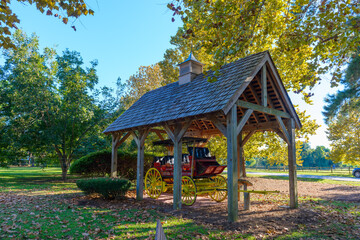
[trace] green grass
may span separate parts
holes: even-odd
[[[167,239],[189,239],[205,237],[207,239],[229,239],[219,230],[211,230],[190,220],[162,214],[155,209],[139,209],[136,205],[116,208],[105,206],[88,207],[76,205],[71,199],[83,197],[83,195],[76,186],[75,182],[61,182],[61,168],[40,168],[16,167],[7,169],[0,169],[0,215],[0,239],[46,239],[50,238],[61,239],[105,239],[110,237],[116,239],[145,239],[150,236],[154,237],[157,219],[161,220]],[[242,239],[241,235],[232,233],[231,238]],[[70,179],[75,178],[70,175]]]
[[[213,227],[209,228],[191,220],[163,213],[152,207],[144,207],[141,202],[126,200],[111,202],[99,201],[100,205],[93,199],[85,198],[76,186],[75,181],[76,176],[70,176],[71,181],[65,183],[61,182],[61,172],[59,168],[30,168],[23,167],[19,168],[0,169],[0,239],[105,239],[109,238],[118,239],[141,239],[154,238],[157,219],[161,220],[167,239],[255,239],[259,236],[244,235],[236,231],[222,231]],[[311,208],[315,211],[329,216],[318,223],[308,226],[302,226],[281,236],[272,236],[271,239],[330,239],[330,235],[338,239],[356,239],[354,233],[359,228],[360,208],[358,203],[353,203],[326,201],[309,197],[300,197],[299,201],[303,207]],[[253,202],[273,202],[275,206],[280,203],[286,205],[289,197],[285,195],[261,195],[255,194],[251,196]],[[79,205],[78,200],[94,200],[93,204]]]
[[[349,171],[338,171],[334,170],[333,174],[329,171],[321,170],[318,171],[314,170],[311,171],[307,170],[302,171],[298,169],[297,172],[298,175],[313,175],[324,176],[349,177],[353,177],[352,173],[349,174]],[[265,169],[250,169],[251,168],[247,169],[248,172],[259,172],[278,173],[283,173],[281,174],[288,173],[287,169],[286,171],[269,170]],[[252,173],[248,173],[250,174]],[[352,169],[351,170],[352,172]]]
[[[50,188],[54,189],[59,188],[64,188],[74,185],[69,183],[65,183],[61,181],[61,168],[51,168],[29,167],[14,167],[10,168],[0,168],[0,186],[6,185],[6,188],[1,187],[0,192],[6,192],[10,191],[14,192],[18,191],[29,190],[49,189]],[[74,179],[74,176],[69,175],[67,179]],[[57,182],[55,186],[53,182]]]
[[[344,185],[353,186],[360,186],[360,183],[358,182],[343,181],[324,179],[305,178],[301,178],[297,177],[298,181],[314,182],[332,184]],[[258,178],[272,179],[279,180],[287,180],[290,179],[286,176],[276,176],[258,175],[250,175],[249,173],[249,177]]]

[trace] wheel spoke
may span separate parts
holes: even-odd
[[[227,183],[224,177],[220,175],[218,175],[214,177],[213,180],[215,190],[208,195],[214,200],[218,202],[220,202],[226,199],[227,195],[227,191],[225,190],[216,190],[219,189],[226,189],[227,187]]]
[[[157,169],[153,168],[152,168],[150,169],[149,169],[145,176],[145,191],[149,196],[150,197],[156,199],[161,195],[162,191],[162,179],[160,173]]]
[[[194,182],[191,178],[187,176],[183,176],[182,179],[182,203],[186,205],[193,205],[196,200],[196,186]]]

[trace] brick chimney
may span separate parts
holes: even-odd
[[[192,81],[196,76],[202,73],[203,69],[203,64],[197,60],[191,52],[188,58],[183,62],[178,65],[180,69],[179,81],[179,85],[185,84]]]

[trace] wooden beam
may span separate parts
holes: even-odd
[[[278,99],[281,106],[284,110],[285,112],[287,108],[285,106],[283,102],[284,101],[282,97],[280,96],[279,92],[275,86],[274,87],[274,82],[275,80],[273,79],[273,75],[269,69],[269,67],[267,70],[269,78],[270,78],[270,82],[269,80],[271,86],[274,91],[275,94]]]
[[[226,117],[227,121],[227,164],[228,186],[228,220],[231,222],[236,222],[238,219],[238,196],[237,192],[238,188],[237,169],[237,133],[237,107],[235,103]]]
[[[137,175],[136,194],[136,198],[137,200],[141,200],[143,199],[144,171],[144,146],[145,140],[150,130],[151,129],[147,129],[139,131],[137,135],[134,131],[130,132],[134,139],[137,144],[138,149],[137,154]]]
[[[276,121],[271,121],[269,122],[265,122],[256,124],[252,124],[246,125],[243,127],[243,131],[248,131],[265,130],[270,130],[274,128],[278,128],[279,126],[278,122]]]
[[[176,141],[174,134],[169,125],[166,124],[163,126],[169,138],[174,142]]]
[[[181,209],[181,194],[182,176],[181,172],[182,170],[181,166],[182,154],[182,142],[180,138],[180,141],[178,141],[174,142],[174,160],[173,183],[173,208],[174,210]]]
[[[290,202],[290,208],[294,209],[299,207],[298,206],[298,202],[297,183],[296,162],[296,153],[295,132],[295,120],[291,118],[287,123],[288,133],[289,137],[288,152],[288,160],[289,176],[289,180]]]
[[[161,133],[166,133],[166,131],[162,129],[157,129],[154,128],[150,129],[150,132]]]
[[[288,113],[271,108],[266,107],[251,103],[240,100],[238,100],[237,103],[238,106],[245,108],[251,109],[255,111],[263,112],[264,113],[276,116],[278,116],[286,118],[290,118],[290,116]]]
[[[192,122],[193,121],[189,120],[187,121],[184,123],[183,123],[181,127],[180,126],[178,131],[175,130],[176,134],[175,139],[176,137],[177,141],[180,141],[184,135],[191,124]]]
[[[280,90],[279,91],[280,93],[283,98],[286,105],[288,109],[292,114],[292,115],[295,119],[296,123],[299,129],[302,126],[294,107],[292,103],[280,78],[280,76],[271,58],[269,58],[268,66],[270,67],[271,71],[272,72],[275,79],[274,84],[275,84],[274,89]]]
[[[262,85],[258,77],[256,76],[254,80],[256,80],[256,81],[259,85],[261,89],[263,87],[261,87]],[[267,121],[270,121],[269,115],[263,113],[264,116]],[[258,97],[259,96],[256,96],[257,98],[257,104],[262,105],[261,102],[261,101]],[[253,89],[256,93],[255,88],[254,90],[252,86],[250,86],[252,90]]]
[[[239,132],[241,133],[237,135],[237,172],[237,177],[239,180],[242,176],[242,157],[243,151],[242,136],[242,132]],[[241,195],[239,191],[238,192],[238,202],[240,199]],[[240,188],[238,189],[242,190],[243,186],[241,185],[237,187]]]
[[[160,140],[164,140],[164,138],[161,134],[160,132],[155,132],[157,136],[158,136]]]
[[[209,116],[208,118],[216,127],[226,138],[227,134],[227,130],[225,126],[223,125],[221,121],[214,116]]]
[[[258,96],[256,92],[256,91],[252,85],[253,84],[249,84],[249,88],[252,93],[257,104],[261,105],[261,101]],[[258,122],[260,122],[260,120],[258,114],[255,112],[253,112],[253,113],[258,120],[259,118]],[[269,121],[270,121],[269,117],[267,116],[269,115],[264,114],[266,120]],[[255,78],[256,80],[258,79],[256,78]]]
[[[273,131],[278,134],[279,137],[282,138],[288,145],[288,141],[283,132],[278,128],[274,128]]]
[[[117,147],[118,147],[132,134],[130,132],[126,133],[119,141],[118,139]]]
[[[180,123],[176,124],[173,131],[171,129],[169,125],[165,125],[164,128],[168,134],[168,135],[172,140],[174,144],[174,160],[173,183],[173,206],[174,210],[181,209],[181,188],[182,178],[181,180],[182,174],[181,175],[182,169],[181,163],[182,159],[182,138],[191,124],[192,120],[189,120],[184,123]]]
[[[140,141],[139,143],[139,137],[136,133],[135,131],[132,131],[130,132],[133,137],[133,138],[137,145],[139,145]]]
[[[286,129],[285,125],[282,120],[281,117],[277,116],[276,117],[276,118],[284,135],[284,136],[286,139],[285,141],[289,143],[290,139],[290,136],[287,129]]]
[[[266,68],[266,64],[264,64],[262,68],[261,79],[261,105],[265,107],[267,106],[267,79]]]
[[[253,111],[252,109],[248,109],[248,111],[247,109],[244,115],[237,126],[236,133],[237,135],[240,134],[241,131],[251,115]]]
[[[236,102],[239,98],[246,88],[254,78],[260,70],[265,63],[270,60],[270,55],[268,54],[266,54],[259,63],[248,76],[241,85],[240,87],[230,99],[223,109],[222,109],[225,115],[226,113],[226,116],[231,109],[232,107],[232,105],[236,104]]]
[[[120,134],[112,134],[112,150],[111,167],[111,174],[110,172],[111,177],[117,177],[117,156],[118,144],[117,144],[119,140],[120,136]]]
[[[242,141],[242,148],[250,138],[255,132],[256,131],[250,131],[244,138]]]

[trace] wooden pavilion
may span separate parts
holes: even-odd
[[[202,72],[202,65],[192,54],[180,65],[180,72],[179,81],[167,85],[149,92],[145,94],[106,129],[103,133],[112,135],[112,163],[111,173],[112,177],[117,177],[117,149],[131,134],[138,145],[136,196],[138,200],[143,200],[144,156],[144,142],[149,132],[153,131],[163,140],[162,133],[166,133],[174,144],[174,176],[173,205],[174,209],[181,209],[181,175],[182,137],[186,136],[199,137],[209,137],[222,134],[227,138],[228,219],[231,223],[238,219],[238,179],[243,176],[245,165],[243,147],[252,135],[258,131],[275,131],[288,145],[289,186],[290,192],[290,208],[297,208],[298,203],[297,196],[295,128],[301,128],[301,123],[281,80],[273,61],[268,51],[265,51],[245,57],[222,67],[215,83],[208,82],[206,78],[212,76],[213,72],[209,71],[205,76]]]

